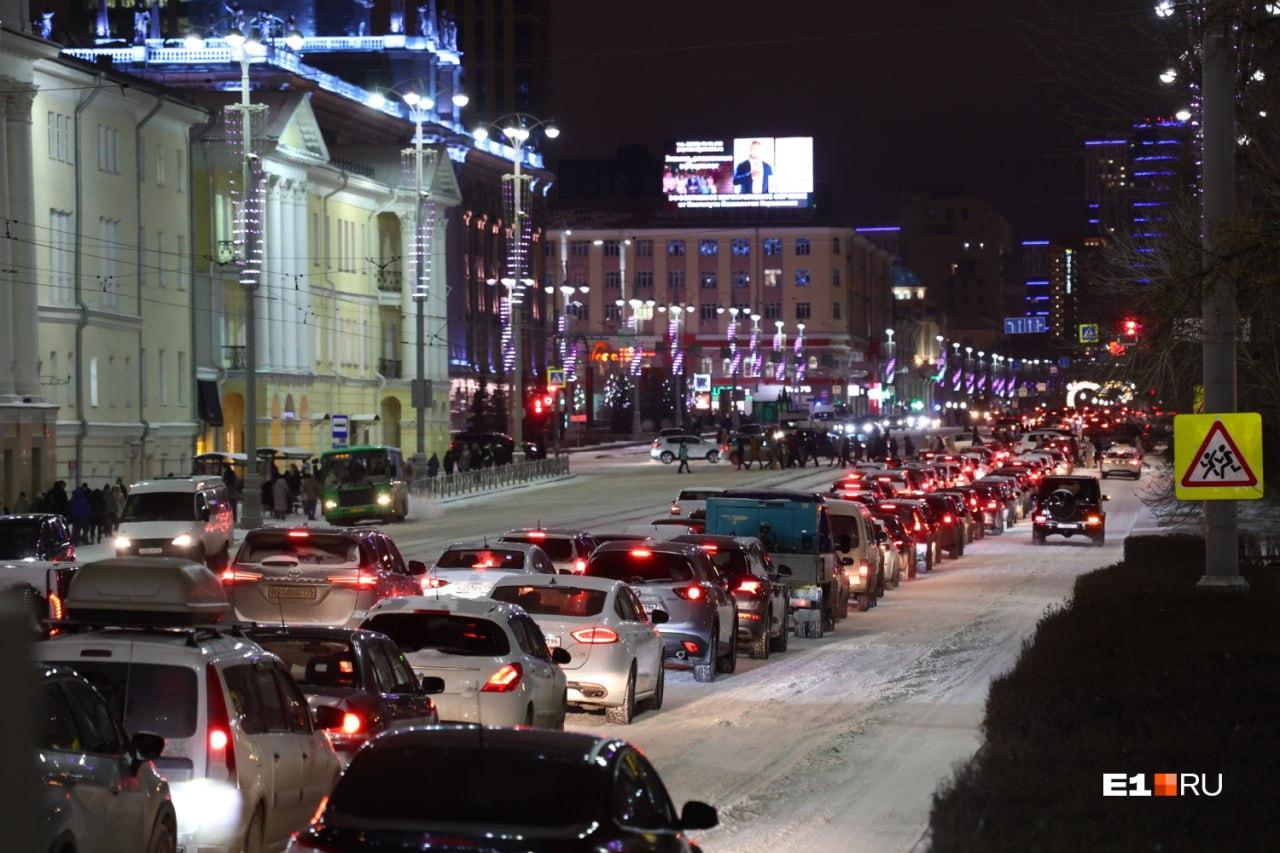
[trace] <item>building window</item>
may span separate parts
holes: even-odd
[[[181,351],[177,353],[177,401],[180,405],[186,403],[186,353]]]
[[[774,320],[781,319],[782,307],[782,302],[769,302],[764,304],[763,309],[763,318],[769,320]]]
[[[811,316],[811,303],[807,302],[796,302],[796,320],[808,320]]]
[[[124,404],[126,408],[132,408],[132,381],[131,358],[125,356],[124,363],[124,379],[123,383],[124,391]]]
[[[796,238],[795,243],[795,254],[806,256],[811,254],[811,243],[809,238]]]
[[[553,257],[556,252],[556,243],[549,240],[542,243],[544,257]]]
[[[161,187],[165,186],[166,180],[166,173],[165,150],[159,143],[154,146],[156,162],[155,160],[155,177],[156,185]]]
[[[837,301],[833,303],[832,315],[834,319],[838,320],[842,318],[842,314],[841,303]]]
[[[119,174],[119,135],[117,129],[104,125],[98,125],[98,167],[99,171],[115,174]]]
[[[71,141],[72,121],[71,116],[49,111],[47,117],[48,157],[54,161],[71,164],[73,150]]]
[[[158,359],[159,401],[163,405],[168,403],[168,376],[166,370],[166,351],[162,349],[158,351]]]
[[[99,407],[98,363],[98,356],[91,356],[89,360],[89,403],[91,407]]]
[[[835,255],[839,255],[841,251],[841,245],[840,236],[835,236],[832,241],[833,253]]]
[[[119,292],[122,285],[120,278],[119,261],[121,248],[120,239],[120,220],[100,216],[99,229],[100,233],[99,286],[101,294],[100,302],[103,307],[114,308],[119,305]]]
[[[170,265],[166,256],[165,247],[165,236],[164,232],[157,232],[157,240],[155,252],[155,271],[158,284],[162,288],[167,286],[166,278],[170,270]]]
[[[699,252],[700,256],[717,256],[719,245],[717,240],[708,240],[704,239],[699,241]]]
[[[668,240],[667,245],[667,254],[670,256],[684,256],[686,252],[685,240]]]
[[[811,283],[811,275],[809,269],[796,269],[794,275],[796,287],[808,287]]]
[[[586,305],[580,302],[575,301],[570,303],[566,307],[565,312],[566,316],[579,320],[586,319],[588,311]]]
[[[781,238],[766,238],[763,242],[763,254],[766,256],[782,256],[782,242]]]
[[[667,276],[668,290],[673,290],[682,289],[685,284],[685,273],[681,270],[669,270]]]
[[[699,310],[699,317],[702,322],[710,322],[715,320],[717,316],[717,309],[718,307],[716,303],[701,303]]]
[[[837,268],[832,270],[832,282],[833,286],[838,287],[842,284],[841,278],[841,274],[840,269]]]
[[[570,255],[577,257],[586,257],[588,254],[588,245],[587,241],[574,240],[570,242]]]
[[[612,323],[621,323],[621,316],[622,306],[614,304],[606,304],[604,307],[604,321]]]
[[[185,157],[182,149],[175,150],[175,161],[174,165],[176,190],[179,193],[183,193],[185,189]]]
[[[734,272],[732,280],[732,286],[736,289],[741,289],[749,287],[750,281],[750,277],[749,273],[743,272]]]
[[[619,271],[606,271],[604,274],[604,286],[606,290],[615,290],[620,289],[621,275]]]
[[[617,257],[620,253],[620,243],[616,240],[606,240],[603,244],[603,254],[606,256]]]
[[[186,252],[186,246],[185,235],[176,235],[176,271],[175,280],[179,290],[186,290],[186,277],[188,270],[185,256]]]
[[[49,255],[49,282],[51,290],[51,303],[67,305],[71,304],[74,298],[74,283],[72,279],[74,252],[73,216],[71,212],[51,209],[50,214]]]
[[[635,286],[637,290],[644,289],[651,289],[653,286],[653,271],[638,271],[635,275]]]
[[[716,272],[701,272],[699,278],[700,289],[710,290],[714,290],[718,288],[718,276]]]
[[[639,240],[636,244],[636,255],[639,257],[652,257],[653,253],[653,240]]]
[[[763,270],[764,280],[764,287],[769,288],[775,288],[781,286],[782,269],[775,269],[767,268]]]
[[[750,240],[743,238],[734,238],[731,244],[731,252],[733,256],[745,257],[750,255]]]

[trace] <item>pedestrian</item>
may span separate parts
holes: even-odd
[[[898,443],[896,439],[897,438],[889,437],[888,442],[888,455],[891,457],[896,458],[898,454]]]
[[[466,473],[470,468],[472,455],[470,446],[463,446],[459,460],[459,473]]]
[[[27,497],[26,492],[21,490],[13,508],[13,513],[20,514],[28,513],[31,508],[30,502]]]
[[[114,534],[118,524],[119,515],[123,509],[116,501],[113,490],[113,484],[105,483],[102,490],[104,509],[104,520],[105,536],[110,537]]]
[[[852,443],[846,434],[840,441],[839,453],[842,468],[849,468],[851,461]]]
[[[274,518],[281,521],[286,517],[291,505],[291,495],[288,482],[283,476],[277,476],[271,483],[271,504]]]
[[[81,485],[88,496],[91,509],[90,532],[91,543],[98,544],[102,541],[105,516],[105,501],[101,489],[90,489],[86,483]]]
[[[83,545],[89,544],[89,529],[92,512],[90,502],[84,489],[75,489],[67,501],[67,511],[69,515],[76,544]],[[61,480],[58,485],[63,485]],[[55,484],[55,489],[59,488]]]
[[[443,461],[444,473],[451,476],[454,472],[457,464],[457,455],[451,446],[445,453]]]
[[[751,469],[751,462],[757,463],[758,467],[763,468],[763,464],[761,459],[762,437],[758,435],[751,437],[747,467],[747,471]]]
[[[300,486],[301,490],[302,506],[307,519],[316,520],[316,509],[322,494],[322,487],[320,482],[308,468],[303,471]]]
[[[440,463],[436,453],[433,452],[427,462],[426,468],[428,478],[434,480],[439,471]]]
[[[687,443],[682,440],[679,445],[678,456],[680,464],[677,470],[677,474],[682,473],[692,473],[689,464],[689,457]]]
[[[910,434],[905,434],[903,441],[904,454],[908,457],[914,456],[915,452],[915,446]]]
[[[745,459],[746,447],[746,442],[744,436],[738,434],[736,441],[736,452],[735,450],[737,470],[742,470]]]

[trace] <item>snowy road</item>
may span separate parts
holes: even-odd
[[[1139,508],[1133,484],[1107,480],[1109,540],[1105,548],[1056,538],[1044,549],[1031,546],[1029,522],[971,546],[964,557],[890,593],[870,613],[853,615],[822,641],[792,639],[790,651],[763,662],[740,658],[737,673],[709,685],[695,683],[687,672],[669,671],[665,708],[641,714],[631,727],[609,727],[601,715],[573,714],[568,721],[571,729],[613,733],[637,743],[654,761],[675,800],[702,799],[719,807],[722,826],[700,836],[707,850],[908,850],[925,831],[932,793],[954,764],[976,749],[988,682],[1010,666],[1045,608],[1063,601],[1079,573],[1116,561]],[[723,465],[696,464],[694,476],[676,477],[674,467],[650,463],[642,452],[612,451],[575,456],[573,479],[490,498],[422,510],[418,521],[393,529],[406,554],[426,556],[450,539],[499,533],[510,527],[538,522],[604,531],[662,515],[679,485],[746,483],[826,488],[835,473],[827,468],[745,474]]]

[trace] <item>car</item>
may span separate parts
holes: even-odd
[[[922,572],[930,572],[941,559],[938,531],[932,521],[932,515],[926,504],[919,500],[905,499],[895,499],[878,503],[876,508],[882,513],[891,513],[897,515],[902,524],[908,539],[914,545],[916,558]]]
[[[377,601],[391,596],[419,594],[426,565],[418,561],[405,561],[393,539],[375,528],[265,527],[248,531],[232,563],[219,575],[239,620],[261,623],[356,626]]]
[[[588,734],[460,726],[412,729],[385,734],[357,754],[316,819],[292,840],[287,853],[352,853],[369,850],[437,850],[534,851],[538,853],[585,853],[602,850],[690,853],[699,849],[687,835],[690,830],[711,828],[718,822],[714,807],[695,801],[687,802],[678,816],[658,774],[640,751],[621,740]]]
[[[24,513],[0,516],[0,561],[24,561],[71,562],[76,560],[76,553],[70,525],[63,516],[52,513]]]
[[[789,611],[789,592],[785,578],[790,576],[790,568],[776,566],[756,538],[709,535],[682,535],[672,541],[696,545],[707,553],[728,582],[737,607],[739,644],[745,644],[752,659],[767,659],[773,651],[787,652],[791,630]]]
[[[855,469],[846,473],[833,483],[830,491],[833,496],[846,498],[861,494],[869,494],[878,498],[887,498],[893,496],[892,480],[887,480],[883,483],[879,482],[874,474],[864,470]]]
[[[1106,516],[1102,503],[1110,498],[1101,494],[1099,480],[1091,476],[1046,476],[1039,483],[1033,517],[1033,544],[1044,545],[1048,535],[1060,534],[1068,538],[1078,535],[1086,536],[1097,546],[1105,545],[1105,526]]]
[[[862,502],[840,499],[831,499],[826,502],[828,519],[836,564],[841,570],[838,575],[840,598],[837,604],[837,611],[845,614],[851,601],[860,612],[865,612],[875,605],[883,593],[887,581],[879,555],[879,548],[871,533],[872,519],[869,509]]]
[[[884,527],[896,557],[899,579],[914,580],[918,573],[915,546],[907,527],[893,510],[880,510],[878,500],[867,504],[872,513],[874,520]]]
[[[128,736],[110,706],[91,683],[68,666],[36,664],[35,669],[35,742],[40,801],[35,821],[41,850],[83,853],[110,853],[121,850],[167,853],[177,848],[177,823],[168,783],[152,762],[164,751],[165,739],[153,732],[138,731]]]
[[[897,588],[906,574],[905,561],[900,559],[898,549],[894,546],[893,539],[883,519],[877,517],[873,514],[871,519],[873,527],[873,535],[876,546],[880,553],[880,566],[889,588]]]
[[[54,628],[52,624],[62,620],[65,614],[64,604],[70,582],[78,567],[75,563],[55,562],[24,559],[16,561],[0,561],[0,594],[16,605],[19,612],[30,615],[29,627],[33,637],[43,637]]]
[[[584,576],[570,578],[508,576],[495,585],[489,595],[492,599],[520,606],[538,624],[550,648],[565,650],[571,659],[560,665],[567,679],[568,701],[572,706],[604,709],[607,722],[622,725],[629,724],[643,703],[657,711],[663,703],[665,676],[662,642],[656,626],[664,622],[668,615],[659,609],[647,614],[633,590],[620,581]]]
[[[1031,500],[1031,491],[1025,491],[1016,474],[1012,475],[1000,475],[993,472],[983,478],[982,482],[995,485],[1000,489],[1008,511],[1007,526],[1015,526],[1018,520],[1024,517],[1030,508]]]
[[[567,682],[560,665],[571,662],[565,649],[549,649],[543,632],[520,607],[491,600],[425,595],[386,599],[374,606],[361,627],[390,636],[404,654],[417,676],[443,679],[443,690],[433,696],[441,722],[476,723],[487,726],[521,725],[563,729],[566,710]]]
[[[736,668],[739,623],[736,603],[730,591],[728,582],[706,553],[695,545],[669,541],[632,545],[618,542],[601,545],[592,555],[585,572],[587,576],[625,581],[635,589],[647,613],[660,609],[668,613],[668,621],[658,626],[663,642],[664,659],[692,666],[695,679],[700,682],[714,682],[717,673],[732,673]]]
[[[444,687],[441,681],[417,678],[401,651],[387,636],[355,628],[317,626],[260,626],[245,631],[248,636],[262,648],[280,658],[314,710],[325,705],[342,712],[342,725],[329,733],[329,739],[341,761],[347,763],[354,752],[374,736],[393,727],[412,724],[431,725],[440,721],[431,695]]]
[[[215,569],[224,568],[229,561],[234,537],[234,507],[224,482],[218,477],[176,477],[142,481],[130,486],[113,544],[116,557],[141,556],[167,556],[203,562]]]
[[[723,494],[724,488],[700,487],[682,488],[670,505],[670,511],[673,516],[682,516],[688,518],[705,517],[706,503],[707,499]]]
[[[937,493],[951,499],[954,508],[953,512],[960,523],[964,542],[966,546],[983,537],[984,532],[980,517],[975,514],[976,498],[962,487],[942,490]]]
[[[948,443],[959,451],[967,450],[973,447],[976,441],[981,447],[981,436],[975,431],[970,431],[966,432],[960,432],[953,435],[948,439]]]
[[[33,655],[41,662],[72,667],[99,690],[128,732],[146,731],[164,738],[163,750],[153,761],[170,786],[179,849],[226,852],[279,847],[307,821],[339,776],[340,763],[323,729],[341,726],[342,715],[332,708],[311,709],[282,662],[231,626],[233,612],[217,576],[201,563],[163,558],[111,558],[82,565],[73,579],[66,602],[68,620],[77,627],[33,646]]]
[[[939,541],[940,549],[946,550],[952,559],[957,559],[963,555],[966,535],[964,518],[959,515],[956,508],[956,503],[951,496],[939,493],[929,493],[921,498],[928,504],[939,524]]]
[[[581,574],[590,555],[596,547],[596,543],[590,534],[581,530],[557,528],[544,528],[540,526],[533,528],[519,528],[507,531],[498,541],[536,545],[549,557],[557,572]]]
[[[720,447],[712,440],[705,439],[695,435],[679,435],[675,436],[661,436],[654,439],[649,450],[650,458],[669,464],[677,459],[682,443],[687,449],[689,460],[704,459],[709,462],[718,462],[720,458]]]
[[[1128,445],[1113,445],[1102,452],[1099,462],[1099,473],[1101,478],[1105,479],[1113,475],[1120,474],[1137,479],[1141,479],[1143,461],[1141,452],[1136,448]]]
[[[898,468],[879,472],[874,475],[876,483],[891,487],[895,496],[902,496],[922,494],[927,488],[927,476],[919,470],[912,468]]]
[[[682,535],[700,534],[705,532],[706,524],[705,517],[698,519],[677,517],[658,518],[648,523],[627,525],[624,529],[625,533],[640,536],[657,541],[662,541],[672,539]]]
[[[977,498],[975,513],[981,517],[984,531],[997,535],[1002,535],[1008,526],[1010,510],[1006,502],[1005,490],[997,482],[986,482],[985,478],[972,484],[970,489]]]
[[[524,576],[545,575],[558,573],[551,561],[539,546],[516,542],[502,542],[490,544],[480,541],[452,543],[436,558],[421,581],[423,593],[438,589],[451,596],[478,599],[486,597],[494,585],[509,574]]]

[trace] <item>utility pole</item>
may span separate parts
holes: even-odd
[[[1203,147],[1202,226],[1203,268],[1206,274],[1202,294],[1203,409],[1205,413],[1228,413],[1237,410],[1235,339],[1237,323],[1237,305],[1231,277],[1214,269],[1225,242],[1222,231],[1235,215],[1235,136],[1233,59],[1224,24],[1215,24],[1215,32],[1205,34],[1203,43],[1202,116]],[[1236,501],[1204,501],[1203,511],[1206,524],[1205,573],[1197,585],[1203,589],[1245,591],[1249,587],[1239,573]]]

